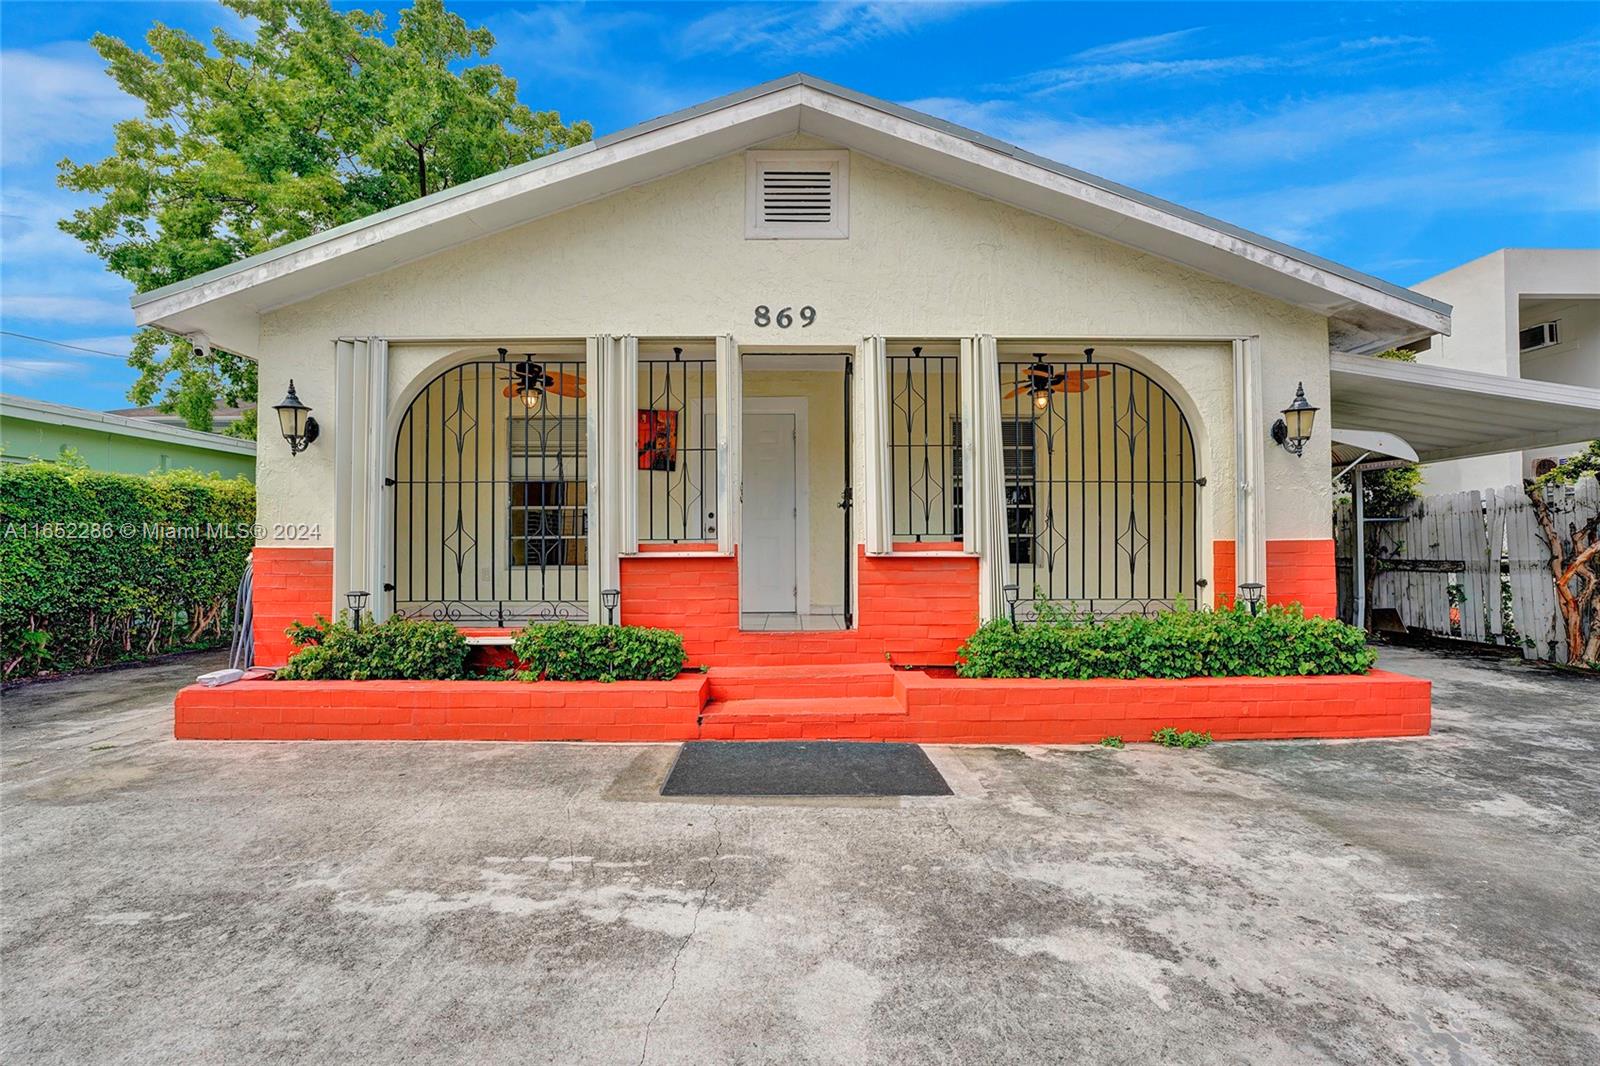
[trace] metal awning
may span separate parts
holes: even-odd
[[[1337,476],[1355,469],[1368,470],[1386,469],[1417,462],[1417,453],[1408,443],[1395,434],[1346,429],[1334,427],[1332,431],[1332,467]]]
[[[1590,388],[1346,354],[1331,354],[1331,420],[1336,431],[1364,431],[1393,437],[1399,432],[1422,462],[1503,453],[1600,437],[1600,389]]]

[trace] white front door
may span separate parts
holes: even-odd
[[[743,417],[743,458],[742,531],[739,547],[741,608],[742,612],[795,612],[797,608],[797,553],[796,416],[791,413],[746,413]]]

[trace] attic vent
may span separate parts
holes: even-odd
[[[764,151],[747,153],[747,239],[838,239],[848,237],[848,153],[843,151]]]
[[[1550,321],[1519,330],[1519,350],[1524,352],[1557,345],[1559,342],[1558,322]]]

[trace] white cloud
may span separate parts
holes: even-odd
[[[3,355],[0,359],[0,391],[14,392],[16,386],[32,386],[48,380],[62,378],[82,373],[86,368],[75,360],[35,358],[16,358]]]
[[[1417,50],[1431,47],[1434,43],[1432,37],[1407,35],[1377,35],[1364,38],[1343,41],[1340,45],[1341,49],[1348,51],[1364,51],[1378,49],[1394,49],[1399,48]]]
[[[39,294],[19,294],[9,290],[0,299],[0,319],[56,322],[79,324],[112,324],[126,322],[131,326],[132,314],[127,301],[109,297],[68,296]]]
[[[66,42],[33,49],[12,49],[0,53],[0,119],[4,119],[0,140],[0,159],[8,166],[42,160],[62,151],[108,142],[114,122],[139,114],[140,104],[122,92],[104,71],[105,62],[87,45]]]
[[[1205,27],[1194,27],[1186,29],[1117,41],[1091,47],[1075,53],[1074,58],[1082,60],[1124,59],[1162,54],[1201,31]]]
[[[753,51],[783,56],[816,55],[846,51],[881,39],[908,34],[923,26],[958,16],[972,6],[966,3],[879,2],[840,2],[812,5],[793,4],[772,6],[745,3],[717,10],[690,23],[679,35],[680,46],[688,53],[737,53]]]

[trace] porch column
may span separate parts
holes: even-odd
[[[1247,337],[1233,341],[1236,491],[1235,500],[1236,583],[1265,583],[1265,501],[1263,490],[1265,450],[1260,391],[1261,365],[1259,337]],[[1213,601],[1225,591],[1213,588]]]
[[[587,490],[588,534],[588,615],[591,622],[605,621],[600,596],[602,589],[620,587],[620,555],[636,550],[631,469],[632,412],[636,404],[637,338],[630,336],[595,335],[586,341],[588,464]]]
[[[997,343],[992,335],[980,335],[962,340],[960,356],[961,452],[965,551],[979,556],[979,618],[983,621],[1006,616],[1004,588],[1009,557],[1009,539],[1006,526],[1005,481]]]
[[[858,379],[861,388],[862,406],[861,440],[864,470],[863,495],[858,513],[862,514],[866,553],[871,554],[886,554],[892,551],[892,500],[889,487],[889,422],[887,347],[885,337],[873,336],[864,339],[858,347]],[[848,545],[846,550],[854,552],[854,545]],[[847,412],[846,417],[853,417],[853,412]],[[854,479],[852,471],[846,475]]]
[[[739,542],[740,511],[742,498],[741,448],[742,378],[738,350],[731,335],[721,335],[716,338],[716,357],[717,457],[722,476],[718,485],[716,523],[719,553],[734,554]]]
[[[388,343],[382,338],[342,338],[335,343],[335,391],[333,421],[335,465],[335,496],[333,602],[330,606],[335,613],[346,606],[345,593],[358,588],[370,593],[369,606],[375,621],[386,615],[384,543],[388,524],[384,480],[387,472]]]

